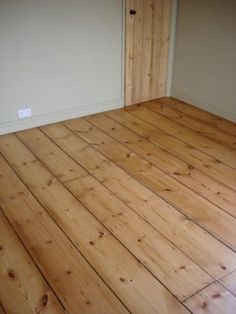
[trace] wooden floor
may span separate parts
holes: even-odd
[[[159,100],[123,109],[37,128],[0,137],[0,313],[103,313],[158,313],[162,314],[191,313],[236,313],[236,124],[230,122],[171,98]]]

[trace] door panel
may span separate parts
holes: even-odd
[[[126,67],[125,72],[126,76],[125,83],[125,101],[126,105],[130,105],[154,99],[165,96],[166,90],[167,67],[168,61],[169,35],[170,16],[171,6],[171,0],[126,0]],[[135,14],[130,14],[131,9],[137,13]]]

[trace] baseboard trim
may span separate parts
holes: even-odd
[[[180,100],[191,104],[202,109],[212,113],[229,120],[235,122],[236,122],[236,112],[231,112],[223,109],[215,105],[209,103],[200,98],[188,95],[176,89],[172,89],[172,91],[171,96]]]
[[[35,116],[28,119],[17,120],[4,123],[0,123],[0,135],[7,134],[27,129],[31,128],[45,125],[53,123],[59,122],[70,119],[81,117],[92,114],[122,108],[123,104],[122,98],[114,100],[82,106],[77,107],[46,114]]]

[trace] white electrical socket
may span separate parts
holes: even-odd
[[[18,118],[20,119],[30,117],[32,116],[32,112],[31,108],[21,108],[23,109],[19,109],[17,110]]]

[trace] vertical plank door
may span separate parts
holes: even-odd
[[[172,0],[126,0],[126,55],[125,78],[125,104],[126,106],[162,97],[166,95],[167,66],[168,62],[169,34],[171,4]]]

